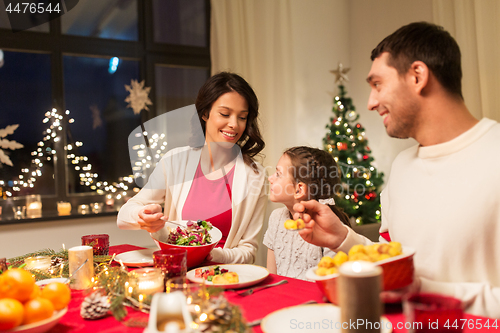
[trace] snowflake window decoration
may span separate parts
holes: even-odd
[[[4,151],[3,149],[9,149],[13,150],[23,148],[23,145],[13,140],[8,140],[4,138],[8,135],[11,135],[17,129],[19,125],[15,124],[16,125],[10,125],[3,129],[0,129],[0,164],[5,164],[10,166],[14,166],[8,155]]]
[[[141,110],[144,109],[149,111],[147,105],[153,105],[152,101],[149,99],[148,95],[150,91],[151,87],[144,87],[145,82],[144,80],[139,83],[137,80],[131,80],[131,85],[125,85],[125,89],[131,94],[125,99],[125,102],[130,103],[126,106],[132,108],[135,114],[140,114]]]

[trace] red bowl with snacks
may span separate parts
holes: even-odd
[[[413,258],[415,254],[415,249],[403,246],[402,254],[386,259],[374,262],[374,264],[381,267],[383,271],[383,286],[382,290],[385,291],[400,289],[409,285],[413,282],[414,272],[414,262]],[[306,273],[306,279],[316,281],[319,288],[332,304],[338,304],[337,279],[339,275],[338,273],[322,276],[320,276],[315,273],[318,267],[317,266],[309,269]]]
[[[185,249],[187,252],[187,266],[188,268],[200,265],[205,259],[221,239],[222,235],[221,231],[215,227],[208,231],[211,238],[210,243],[203,245],[178,245],[169,243],[168,240],[171,232],[177,230],[177,225],[166,221],[164,228],[154,233],[150,233],[151,236],[160,249]],[[189,221],[178,221],[174,222],[185,226]]]

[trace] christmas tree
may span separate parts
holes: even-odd
[[[347,80],[346,73],[350,70],[339,64],[338,69],[330,71],[336,75],[339,90],[339,94],[334,97],[334,105],[332,109],[334,116],[330,118],[330,122],[326,125],[327,133],[323,139],[324,149],[332,155],[337,163],[341,172],[342,187],[338,192],[340,198],[336,200],[336,205],[343,209],[350,217],[355,219],[357,225],[380,222],[381,217],[380,198],[380,192],[383,181],[383,173],[379,173],[372,163],[374,161],[366,138],[364,126],[357,122],[359,116],[356,112],[351,98],[347,97],[343,82]]]

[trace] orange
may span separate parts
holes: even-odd
[[[41,293],[41,297],[47,299],[51,301],[53,305],[55,310],[60,310],[64,308],[69,304],[71,297],[71,293],[70,289],[66,284],[59,282],[51,282],[43,288]]]
[[[54,307],[50,301],[43,298],[39,297],[24,303],[24,309],[23,324],[28,324],[40,321],[49,318],[53,315],[54,311]]]
[[[35,284],[35,280],[29,272],[23,269],[13,268],[9,269],[0,275],[0,298],[12,298],[17,300],[23,302],[27,301],[30,297],[33,290]]]
[[[24,309],[22,303],[17,300],[9,298],[0,299],[0,330],[7,330],[18,326],[22,323],[23,319]]]
[[[41,296],[41,291],[40,287],[36,284],[35,284],[32,292],[29,298],[29,300],[36,298]]]

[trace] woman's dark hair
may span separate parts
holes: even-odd
[[[303,146],[298,146],[287,149],[284,153],[290,158],[293,169],[292,174],[295,182],[302,182],[308,187],[309,199],[319,200],[322,199],[336,198],[336,188],[341,186],[341,173],[333,157],[326,151],[315,148]],[[350,227],[350,223],[348,215],[342,209],[335,205],[328,205],[331,209],[339,218],[344,224]]]
[[[399,75],[405,75],[413,62],[418,61],[424,62],[442,86],[451,94],[457,96],[463,100],[461,82],[462,77],[461,62],[461,54],[458,44],[452,36],[440,26],[425,22],[416,22],[407,25],[400,28],[380,42],[375,49],[372,50],[371,57],[372,61],[379,57],[383,52],[389,52],[388,64],[396,69]]]
[[[225,93],[236,92],[244,98],[248,105],[248,113],[246,127],[241,137],[237,143],[240,147],[243,158],[246,164],[251,166],[256,171],[256,166],[254,157],[262,151],[265,145],[260,132],[258,124],[258,111],[259,105],[257,97],[250,85],[240,76],[234,73],[226,72],[221,72],[209,78],[200,89],[195,104],[200,122],[205,136],[206,124],[202,117],[208,118],[214,102]]]

